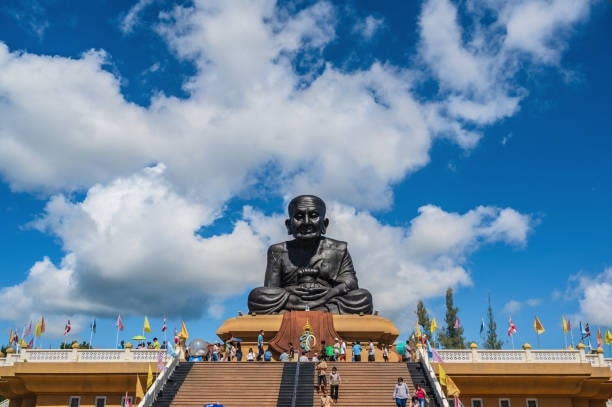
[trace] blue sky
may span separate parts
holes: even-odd
[[[298,193],[316,193],[328,202],[329,236],[348,241],[361,286],[372,291],[376,310],[393,321],[405,339],[414,326],[416,301],[421,300],[440,326],[445,317],[445,289],[452,287],[467,341],[480,341],[479,330],[490,297],[501,340],[507,350],[529,341],[536,348],[561,349],[572,340],[561,331],[562,314],[577,328],[580,321],[603,331],[612,326],[612,316],[606,311],[612,301],[611,128],[609,120],[612,62],[610,50],[612,3],[601,0],[569,0],[373,2],[261,1],[8,1],[0,7],[0,264],[2,274],[0,332],[7,334],[45,316],[47,332],[37,340],[41,347],[56,347],[62,340],[66,319],[73,323],[69,339],[90,340],[90,322],[97,319],[94,347],[112,347],[117,339],[115,320],[120,313],[126,325],[121,340],[141,333],[145,314],[158,337],[165,314],[170,332],[184,320],[192,336],[212,341],[223,320],[246,311],[247,292],[263,283],[266,246],[287,238],[284,226],[286,201]],[[510,316],[519,330],[512,340],[505,334]],[[547,330],[538,337],[532,326],[536,315]]]

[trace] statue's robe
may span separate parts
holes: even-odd
[[[347,248],[347,243],[322,236],[313,254],[307,261],[301,261],[296,240],[275,244],[269,247],[267,255],[267,266],[264,286],[253,289],[249,295],[248,302],[249,311],[264,314],[280,313],[288,310],[287,301],[292,294],[298,297],[305,303],[323,297],[332,287],[341,286],[340,294],[332,298],[325,304],[312,310],[318,310],[327,311],[338,314],[372,314],[373,310],[372,297],[368,290],[359,288],[358,282],[351,258]],[[315,279],[302,279],[298,272],[299,268],[314,268],[320,270]]]

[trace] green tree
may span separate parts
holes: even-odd
[[[489,294],[488,303],[488,308],[487,312],[488,326],[486,333],[486,339],[483,345],[485,349],[502,349],[503,341],[499,340],[496,330],[496,324],[491,303],[491,299]]]
[[[446,328],[442,330],[438,336],[438,341],[443,348],[450,349],[466,349],[465,342],[463,336],[464,330],[460,323],[458,316],[459,308],[454,307],[453,296],[453,288],[448,288],[446,292],[446,314],[445,316]]]
[[[417,323],[421,326],[422,334],[426,336],[430,341],[432,337],[431,329],[430,331],[431,325],[431,321],[426,308],[422,300],[418,300],[417,307],[415,312],[417,317]]]

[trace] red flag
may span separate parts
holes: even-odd
[[[116,325],[116,326],[119,331],[123,331],[124,329],[124,324],[121,318],[120,313],[117,318]]]
[[[515,325],[510,316],[509,321],[508,333],[507,331],[508,336],[511,336],[517,332],[516,326]]]
[[[130,396],[129,398],[127,391],[124,400],[124,407],[132,407],[132,404]]]
[[[45,325],[44,316],[41,317],[40,331],[41,335],[43,332],[44,334],[46,329]]]
[[[65,326],[64,336],[65,336],[69,333],[71,329],[71,325],[70,320],[68,320]]]
[[[163,320],[163,324],[161,330],[163,332],[165,332],[167,330],[166,317],[164,317]]]

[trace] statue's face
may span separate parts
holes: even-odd
[[[290,214],[290,218],[285,222],[289,233],[293,235],[295,239],[314,239],[324,234],[328,221],[325,217],[325,208],[310,199],[304,199],[297,202]]]

